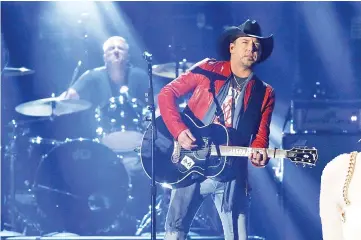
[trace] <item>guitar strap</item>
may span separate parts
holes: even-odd
[[[252,87],[250,95],[247,106],[243,106],[242,110],[243,114],[239,114],[239,118],[235,127],[238,130],[237,133],[241,133],[242,138],[240,143],[244,146],[248,146],[253,140],[258,130],[261,119],[262,109],[262,104],[265,96],[266,88],[266,84],[262,81],[256,76],[254,76],[255,83]]]
[[[197,67],[193,69],[192,68],[191,72],[196,74],[200,74],[204,76],[209,79],[210,83],[210,86],[209,91],[212,95],[214,100],[209,109],[201,121],[203,122],[203,124],[207,125],[213,122],[215,116],[221,116],[220,121],[223,125],[224,124],[224,120],[222,112],[221,102],[222,104],[227,95],[230,84],[230,77],[226,77],[218,73],[203,69],[199,67]],[[216,95],[215,88],[215,82],[216,80],[225,81],[225,83],[217,94]]]

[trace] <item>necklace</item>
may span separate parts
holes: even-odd
[[[351,202],[350,201],[348,197],[348,193],[349,187],[354,171],[356,163],[356,160],[358,152],[357,151],[353,151],[355,152],[352,152],[350,157],[348,170],[344,184],[343,189],[343,198],[346,206],[349,206]],[[344,224],[346,220],[345,212],[343,209],[341,212],[341,219]]]
[[[245,81],[240,84],[238,82],[234,74],[233,73],[233,77],[237,85],[237,87],[240,91],[242,89],[246,82],[247,81]]]

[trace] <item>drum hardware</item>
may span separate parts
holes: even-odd
[[[3,230],[4,231],[0,231],[0,235],[1,239],[3,237],[15,237],[22,236],[22,234],[20,233],[11,231]]]
[[[20,125],[23,129],[24,130],[25,128],[25,132],[22,132],[22,136],[28,134],[30,129],[27,126],[33,123],[35,123],[39,122],[52,120],[51,118],[47,117],[42,117],[44,118],[39,118],[31,120],[28,120],[18,121],[14,119],[10,121],[7,125],[4,125],[8,128],[12,128],[10,129],[18,128]],[[26,127],[26,128],[24,127],[25,125]]]
[[[188,60],[184,59],[178,63],[173,62],[156,65],[153,65],[152,69],[152,73],[157,76],[172,79],[174,79],[183,73],[195,64],[187,61]],[[178,75],[177,72],[177,68],[178,70]]]
[[[198,232],[197,230],[217,232],[216,228],[221,227],[219,223],[218,227],[215,219],[207,213],[210,209],[204,207],[205,202],[195,215],[192,225],[197,224],[198,228],[191,227],[192,232]],[[159,224],[162,226],[165,224],[169,199],[168,201],[165,192],[157,197],[157,206],[156,204],[157,217],[161,219]],[[151,218],[151,210],[142,219],[137,227],[136,236],[143,236],[146,232],[150,230]],[[161,226],[160,229],[163,229]]]
[[[67,142],[71,140],[69,139],[65,139],[64,141],[60,141],[55,139],[51,139],[43,138],[39,136],[35,137],[32,137],[28,139],[29,143],[42,144],[46,144],[50,145],[57,146],[65,142]]]
[[[36,71],[23,67],[18,68],[12,67],[5,67],[2,73],[3,76],[8,77],[15,77],[28,75],[36,73],[34,72]]]
[[[16,141],[14,140],[17,138],[13,138],[10,142],[10,146],[8,150],[8,154],[10,162],[10,185],[9,204],[9,208],[11,213],[10,218],[10,223],[12,227],[15,227],[16,221],[15,223],[16,218],[15,211],[15,163],[16,159],[15,144]]]
[[[38,207],[52,225],[51,229],[59,231],[73,232],[79,234],[94,234],[99,229],[104,229],[111,225],[114,220],[123,209],[128,197],[128,175],[124,167],[118,159],[115,153],[105,146],[90,139],[72,139],[55,147],[42,158],[35,174],[35,180],[31,189],[35,196]]]
[[[9,52],[6,46],[4,39],[3,33],[1,33],[1,43],[0,41],[1,48],[0,52],[1,56],[1,62],[0,60],[1,66],[1,76],[3,75],[3,71],[6,66],[7,68],[7,66],[9,62]]]
[[[107,105],[95,109],[95,120],[97,124],[96,133],[101,142],[101,143],[118,153],[124,153],[133,151],[133,149],[140,145],[142,140],[144,128],[140,120],[144,114],[144,109],[136,98],[130,98],[127,91],[125,90],[120,92],[119,96],[110,98]]]
[[[105,228],[101,229],[100,229],[95,233],[98,235],[107,235],[111,236],[118,235],[125,235],[129,236],[134,235],[134,234],[136,230],[137,222],[140,222],[135,217],[131,215],[126,213],[126,211],[122,211],[116,218],[112,224]]]
[[[15,166],[17,157],[16,146],[16,141],[19,135],[20,136],[24,136],[29,130],[30,129],[23,130],[20,135],[17,133],[18,127],[18,123],[14,120],[12,120],[7,126],[12,128],[10,135],[9,145],[6,146],[4,156],[9,159],[9,191],[8,200],[7,202],[9,207],[10,215],[10,225],[15,231],[16,219],[16,207],[15,203],[16,199],[15,180]]]
[[[75,139],[67,139],[60,141],[53,139],[49,139],[38,136],[25,139],[31,144],[35,144],[39,145],[46,144],[53,146],[53,149],[41,156],[41,161],[35,174],[36,178],[33,184],[29,184],[32,192],[35,196],[35,201],[44,219],[45,225],[41,224],[43,226],[50,224],[50,229],[68,230],[71,232],[78,232],[84,234],[91,234],[103,226],[107,226],[114,218],[115,214],[119,213],[126,201],[132,201],[132,197],[127,190],[132,187],[128,175],[123,166],[117,158],[116,153],[99,143],[99,139],[85,139],[81,138]],[[54,98],[37,100],[19,105],[16,110],[22,114],[30,116],[45,116],[40,120],[53,120],[52,116],[67,114],[82,110],[89,107],[79,101],[67,100],[61,100]],[[51,169],[49,163],[52,158],[58,163],[75,161],[80,163],[84,158],[88,158],[93,162],[97,162],[97,170],[103,168],[98,160],[109,162],[104,165],[115,164],[102,174],[95,173],[88,177],[75,174],[78,170],[80,174],[88,166],[73,168],[78,164],[67,164],[70,166],[62,166],[58,164],[57,168],[68,168],[64,173],[44,170]],[[18,129],[29,123],[41,121],[37,118],[36,120],[20,122],[14,121],[8,125]],[[138,118],[142,114],[138,105],[136,99],[131,99],[130,104]],[[100,178],[98,182],[105,182],[105,186],[85,182],[85,179],[90,179],[92,178]],[[17,153],[14,148],[11,152],[10,144],[6,153],[13,158],[17,157]],[[25,136],[29,132],[19,133],[13,133],[13,140],[20,136]],[[67,216],[66,206],[73,208],[74,215]],[[52,219],[64,219],[65,225],[59,224]],[[83,190],[89,188],[88,184],[96,187],[84,193]],[[119,183],[119,189],[114,191],[114,182]],[[128,134],[124,141],[132,140]],[[77,216],[85,217],[89,220],[85,221]],[[45,180],[50,177],[53,181],[48,182]],[[75,222],[85,222],[80,226]],[[72,188],[65,188],[68,184]],[[65,156],[68,154],[73,154],[73,156]],[[51,176],[46,176],[47,171]],[[76,215],[77,210],[81,213]],[[76,144],[76,148],[71,146]],[[113,171],[113,175],[108,173]],[[134,121],[135,124],[140,121]],[[89,168],[95,168],[94,165]],[[128,112],[123,115],[127,116]]]
[[[57,189],[46,186],[45,185],[37,184],[37,185],[32,187],[32,191],[43,190],[51,191],[52,192],[61,194],[69,196],[73,198],[79,198],[79,196],[77,196],[69,192],[64,191]]]
[[[129,173],[128,174],[128,195],[127,202],[132,200],[133,198],[132,194],[131,194],[133,187],[131,177]],[[119,154],[117,154],[117,157],[121,163],[125,166],[123,162],[124,156]]]
[[[5,146],[4,157],[9,160],[9,193],[7,201],[6,201],[9,207],[10,223],[10,227],[14,229],[20,213],[16,210],[16,203],[17,199],[15,182],[16,176],[15,171],[17,159],[19,154],[16,147],[19,139],[26,136],[30,131],[26,124],[46,120],[44,119],[35,119],[37,120],[24,121],[20,121],[12,120],[5,126],[11,129],[9,136],[9,144]],[[31,149],[27,149],[28,151]]]
[[[44,117],[51,117],[64,115],[73,113],[86,110],[91,107],[91,103],[85,100],[63,99],[56,97],[46,98],[32,101],[21,104],[16,106],[15,110],[19,113],[27,116]]]
[[[33,74],[36,71],[23,67],[18,68],[12,67],[8,67],[8,65],[10,61],[10,56],[9,51],[6,46],[3,38],[3,34],[1,34],[1,52],[0,50],[1,56],[1,76],[10,77],[24,76],[25,75]]]
[[[31,192],[30,190],[26,191],[28,192],[23,192],[17,193],[15,194],[15,198],[16,202],[22,205],[36,205],[35,198],[35,197]],[[31,188],[30,183],[25,184],[30,188]]]
[[[26,235],[30,232],[35,232],[39,234],[43,232],[40,225],[38,221],[31,220],[29,217],[20,210],[17,208],[15,208],[16,212],[15,211],[17,226],[18,229],[22,229],[22,235]]]
[[[151,210],[151,206],[149,206],[149,211],[143,218],[140,222],[137,228],[135,235],[137,236],[141,236],[145,231],[146,230],[150,230],[151,220],[151,214],[152,214]],[[158,196],[157,199],[157,203],[155,207],[156,211],[156,215],[159,217],[162,217],[163,221],[159,224],[164,225],[166,214],[167,210],[163,209],[165,204],[162,196]]]

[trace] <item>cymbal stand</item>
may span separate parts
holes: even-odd
[[[5,45],[3,37],[3,34],[1,33],[1,63],[2,64],[1,67],[1,76],[2,78],[2,74],[4,70],[7,66],[9,62],[9,52]]]
[[[181,57],[179,56],[184,56],[185,50],[186,50],[186,46],[183,44],[178,45],[176,42],[176,37],[174,36],[172,36],[171,43],[168,47],[169,47],[171,58],[174,61],[175,65],[175,73],[176,79],[179,75],[179,70],[183,70],[182,71],[183,74],[187,69],[187,59]],[[179,60],[182,59],[181,61]]]
[[[152,211],[151,210],[151,205],[150,207],[150,211],[144,216],[139,225],[135,234],[136,236],[140,236],[149,226],[152,223],[151,218]],[[164,205],[163,201],[162,196],[158,196],[157,199],[158,202],[155,208],[156,208],[156,214],[159,218],[162,214],[166,214],[166,209],[164,212]]]
[[[15,193],[15,165],[17,156],[16,149],[17,132],[16,133],[17,129],[18,126],[16,121],[12,119],[11,123],[12,129],[11,138],[9,142],[9,146],[6,149],[5,153],[5,157],[9,157],[9,169],[10,177],[9,181],[10,185],[9,187],[8,204],[10,212],[10,222],[12,230],[15,231],[16,220]],[[25,134],[24,132],[23,135]]]
[[[184,53],[187,47],[179,45],[181,46],[176,45],[175,41],[175,37],[173,35],[172,39],[172,43],[168,46],[170,50],[171,59],[174,61],[175,65],[175,77],[178,78],[180,70],[181,70],[181,74],[182,73],[186,72],[187,68],[187,60],[188,59],[184,58],[180,61],[181,58],[179,56],[183,55],[184,57]],[[189,99],[189,98],[191,95],[191,93],[189,93],[184,96],[183,95],[183,99]]]
[[[49,117],[51,121],[53,121],[55,116],[55,112],[56,106],[57,103],[54,101],[52,101],[51,104],[51,115]],[[67,91],[68,93],[68,90]]]

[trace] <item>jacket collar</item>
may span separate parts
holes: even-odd
[[[231,68],[230,61],[222,61],[221,70],[221,74],[227,77],[228,78],[230,77],[232,73]]]

